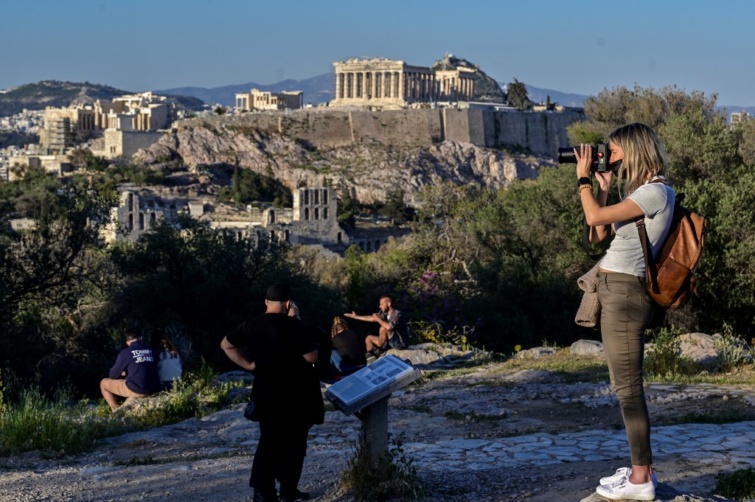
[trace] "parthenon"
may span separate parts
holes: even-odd
[[[352,59],[341,62],[335,62],[336,82],[335,99],[330,102],[330,106],[349,105],[383,108],[400,108],[412,103],[443,101],[470,101],[474,93],[474,72],[461,68],[454,70],[435,71],[428,67],[408,65],[406,62],[379,58],[371,59]]]

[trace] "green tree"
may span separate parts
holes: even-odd
[[[699,298],[695,298],[682,310],[668,313],[667,321],[682,329],[718,330],[725,321],[741,332],[751,330],[755,312],[751,307],[755,293],[750,285],[754,283],[755,273],[750,265],[755,259],[755,249],[746,236],[755,234],[755,214],[751,197],[753,179],[752,130],[747,127],[728,127],[724,116],[715,109],[716,95],[707,96],[698,92],[687,93],[674,87],[658,89],[636,87],[631,90],[620,87],[612,90],[605,90],[585,102],[586,121],[571,125],[568,132],[571,140],[576,143],[585,138],[604,141],[612,130],[626,123],[641,121],[656,129],[667,152],[671,180],[677,191],[686,195],[685,203],[707,218],[708,228],[702,260],[697,270]]]
[[[44,383],[92,377],[91,373],[103,371],[95,364],[83,364],[101,353],[100,332],[79,329],[82,323],[73,321],[74,317],[91,319],[96,313],[102,294],[111,284],[113,277],[109,272],[101,247],[100,230],[107,224],[113,200],[84,185],[77,185],[74,180],[58,180],[33,170],[21,181],[4,184],[0,196],[0,301],[3,307],[0,311],[0,365],[11,370],[26,379],[37,373]],[[13,230],[9,222],[20,216],[31,217],[31,224],[23,230]],[[18,340],[34,340],[34,343],[22,343]],[[77,371],[72,371],[78,365],[85,365]]]
[[[220,194],[221,199],[228,200],[241,204],[248,204],[252,202],[272,202],[275,207],[291,207],[293,200],[291,193],[284,185],[274,178],[263,176],[248,169],[245,169],[236,164],[234,168],[230,187],[224,189]]]
[[[507,101],[509,105],[519,110],[527,110],[533,105],[528,96],[528,92],[525,84],[519,81],[515,78],[513,82],[508,84],[507,89]]]
[[[347,306],[352,309],[356,309],[363,303],[365,292],[364,277],[365,273],[364,264],[364,253],[358,246],[352,245],[347,250],[345,255],[346,265],[346,272],[348,279],[345,294],[345,301]]]
[[[71,152],[69,156],[72,164],[76,169],[99,172],[104,172],[108,166],[108,161],[101,157],[96,156],[88,149],[77,148]]]
[[[408,209],[404,201],[405,191],[399,188],[388,191],[385,204],[379,212],[384,216],[390,219],[393,225],[400,225],[406,222],[408,218]]]
[[[665,87],[658,90],[636,86],[632,89],[621,86],[613,89],[605,89],[596,96],[587,97],[584,105],[586,120],[571,125],[567,129],[572,144],[584,143],[594,143],[605,140],[612,131],[625,124],[635,122],[642,122],[657,130],[672,117],[685,115],[697,111],[706,121],[716,115],[715,108],[716,95],[707,97],[699,92],[687,93],[675,87]]]
[[[682,114],[669,116],[657,129],[668,155],[670,176],[673,180],[708,181],[720,179],[732,181],[739,176],[739,168],[743,161],[739,154],[740,134],[727,126],[725,118],[717,114],[707,116],[700,109],[688,111]]]
[[[337,206],[337,215],[339,223],[347,229],[354,229],[356,222],[356,218],[355,213],[356,209],[354,201],[348,191],[345,191]]]
[[[739,147],[739,153],[745,164],[751,166],[755,165],[755,119],[748,119],[734,125],[734,130],[737,131],[740,136]]]
[[[147,330],[170,327],[173,331],[181,333],[190,341],[191,351],[184,356],[189,364],[196,363],[201,357],[219,368],[231,367],[218,347],[222,338],[242,321],[264,310],[264,295],[268,286],[275,281],[290,282],[303,317],[311,325],[329,325],[333,314],[343,308],[339,295],[318,286],[301,270],[300,264],[291,262],[285,246],[263,240],[259,243],[217,230],[188,217],[181,217],[176,226],[162,221],[133,244],[121,244],[112,250],[112,259],[125,279],[122,286],[113,297],[112,309],[114,317],[138,322]]]

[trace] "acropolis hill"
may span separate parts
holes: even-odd
[[[136,161],[154,165],[169,159],[179,160],[200,172],[204,166],[234,165],[276,178],[292,189],[301,186],[332,186],[340,192],[347,191],[358,200],[367,203],[384,200],[386,192],[399,186],[406,191],[406,202],[413,202],[422,186],[444,181],[493,188],[501,187],[518,178],[534,178],[540,165],[551,163],[557,148],[568,144],[566,126],[582,118],[579,112],[527,112],[445,108],[441,109],[411,109],[391,111],[341,110],[333,109],[299,110],[288,113],[248,113],[239,115],[188,119],[175,123],[172,132],[163,136],[157,144],[137,154]]]

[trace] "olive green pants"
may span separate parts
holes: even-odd
[[[644,331],[653,317],[654,304],[646,292],[643,279],[628,274],[598,272],[598,295],[601,306],[601,334],[608,365],[612,389],[618,397],[621,408],[629,445],[632,465],[652,465],[649,416],[643,386]]]

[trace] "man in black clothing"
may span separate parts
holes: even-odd
[[[297,489],[306,452],[308,432],[312,425],[323,423],[324,408],[317,375],[313,366],[318,357],[315,337],[298,319],[287,315],[291,301],[290,287],[277,282],[268,288],[265,302],[267,311],[262,316],[246,321],[227,335],[221,343],[221,347],[232,362],[245,369],[256,373],[252,393],[252,400],[259,415],[260,436],[251,471],[250,485],[254,490],[254,502],[278,502],[274,481],[279,480],[281,501],[307,500],[310,495]]]

